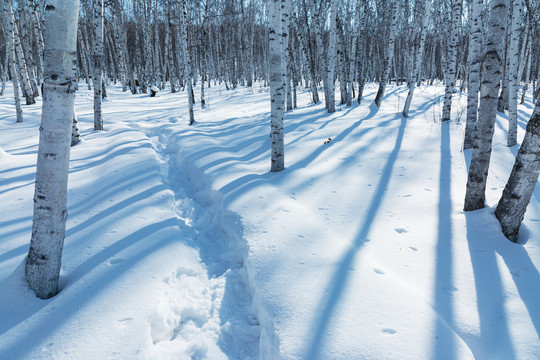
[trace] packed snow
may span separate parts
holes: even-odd
[[[470,359],[540,359],[540,187],[536,188],[520,231],[519,245],[506,241],[493,214],[513,164],[518,147],[506,148],[507,116],[499,113],[487,189],[487,208],[466,214],[462,210],[470,152],[461,149],[465,124],[466,94],[454,94],[452,123],[441,123],[443,85],[418,87],[407,120],[400,115],[407,92],[406,86],[390,84],[380,110],[372,105],[377,86],[367,84],[361,105],[342,106],[329,115],[322,104],[311,104],[309,92],[299,91],[298,108],[285,114],[285,171],[270,173],[269,92],[260,85],[228,91],[218,84],[206,89],[208,108],[195,110],[196,123],[188,125],[186,93],[163,90],[155,97],[122,93],[120,86],[110,86],[104,107],[104,132],[93,131],[93,95],[82,83],[75,102],[82,142],[71,149],[67,228],[61,276],[61,293],[48,300],[37,300],[24,279],[24,262],[31,234],[33,196],[41,103],[24,107],[24,123],[16,124],[11,86],[0,104],[0,359]],[[531,94],[519,108],[519,141],[533,108]]]

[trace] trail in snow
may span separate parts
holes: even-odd
[[[247,245],[243,237],[243,228],[238,215],[222,208],[222,195],[218,192],[210,189],[207,177],[187,159],[182,155],[170,133],[167,125],[154,128],[144,128],[132,125],[145,133],[151,139],[154,148],[162,161],[162,168],[161,172],[164,184],[173,191],[178,217],[184,221],[186,225],[182,230],[189,244],[197,248],[206,271],[200,273],[194,272],[179,265],[178,271],[163,281],[161,295],[155,311],[150,320],[152,341],[155,347],[152,356],[189,354],[192,359],[220,358],[239,359],[257,359],[259,352],[260,323],[255,314],[253,300],[244,266],[248,251]],[[220,349],[212,349],[208,339],[213,339]]]

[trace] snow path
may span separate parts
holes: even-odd
[[[174,192],[177,215],[185,222],[184,233],[190,240],[189,244],[197,248],[206,269],[205,274],[194,274],[182,267],[172,276],[166,279],[158,307],[151,318],[151,330],[153,343],[163,348],[152,355],[158,357],[178,355],[178,351],[170,350],[178,347],[174,342],[180,340],[185,348],[193,348],[195,342],[211,337],[204,333],[203,328],[211,324],[210,329],[218,335],[215,339],[229,359],[254,359],[258,357],[259,349],[260,324],[253,312],[252,296],[250,287],[246,285],[247,278],[243,264],[247,255],[247,246],[243,237],[242,226],[237,215],[223,209],[221,194],[208,188],[208,180],[203,173],[182,156],[169,137],[170,133],[165,125],[150,129],[132,125],[145,133],[151,140],[154,148],[162,161],[162,175],[164,184]],[[188,350],[193,358],[208,358],[210,354]],[[210,357],[217,359],[222,357],[216,353]],[[201,289],[196,293],[189,293],[193,289]],[[210,322],[204,311],[211,314]]]

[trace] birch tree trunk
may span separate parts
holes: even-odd
[[[185,0],[181,0],[180,17],[180,40],[182,48],[183,57],[183,61],[184,79],[187,85],[188,100],[189,118],[189,124],[191,125],[195,122],[193,108],[194,100],[192,83],[191,72],[191,68],[190,61],[187,44],[187,15],[186,2]]]
[[[48,0],[45,12],[46,26],[45,33],[44,70],[44,95],[37,164],[34,200],[34,212],[31,243],[26,264],[26,278],[31,289],[35,291],[37,297],[44,299],[57,295],[59,276],[67,215],[67,184],[72,124],[74,107],[76,75],[73,71],[75,62],[79,1]]]
[[[284,127],[283,122],[285,110],[284,105],[284,80],[286,75],[283,71],[284,53],[282,19],[282,12],[283,8],[288,8],[288,2],[290,5],[290,0],[269,0],[268,4],[269,28],[269,46],[270,68],[270,85],[271,107],[271,172],[277,172],[284,169]]]
[[[536,104],[534,111],[527,125],[525,137],[519,151],[509,179],[506,185],[501,198],[496,209],[495,214],[501,225],[504,235],[511,241],[516,242],[518,238],[518,232],[526,210],[539,177],[540,171],[540,98]]]
[[[329,39],[327,59],[328,64],[326,73],[327,79],[328,92],[326,100],[326,106],[329,114],[335,112],[335,85],[334,81],[335,73],[335,69],[337,61],[336,41],[337,31],[336,21],[337,13],[337,0],[330,0],[330,22]]]
[[[104,39],[103,30],[103,17],[104,5],[103,0],[93,0],[94,20],[94,33],[93,56],[93,77],[94,99],[94,130],[100,131],[103,130],[102,101],[103,91],[102,93],[103,82],[104,52],[103,37]]]
[[[480,84],[480,77],[482,58],[482,16],[483,0],[473,0],[470,21],[471,27],[469,37],[469,70],[467,102],[467,113],[466,124],[463,148],[465,150],[472,148],[474,135],[477,123],[478,103],[478,92]]]
[[[447,69],[445,78],[446,82],[444,99],[443,110],[441,121],[449,121],[451,118],[451,114],[452,96],[454,91],[456,76],[456,69],[457,49],[460,19],[461,18],[462,0],[453,0],[452,7],[452,19],[450,39],[450,43],[448,47]]]
[[[375,98],[374,102],[377,107],[380,107],[381,102],[384,95],[390,72],[394,55],[395,38],[397,33],[398,13],[399,6],[398,1],[391,1],[391,24],[390,29],[388,46],[386,49],[384,64],[384,70],[380,80],[378,91]]]
[[[4,15],[6,30],[6,34],[12,34],[13,42],[13,47],[15,55],[13,57],[13,62],[18,65],[19,72],[13,73],[20,75],[22,89],[26,99],[26,104],[30,105],[35,103],[33,92],[30,83],[25,60],[17,28],[14,19],[12,0],[6,0],[4,3]]]
[[[513,7],[510,34],[510,41],[508,54],[510,66],[508,70],[509,82],[509,93],[508,97],[509,103],[509,116],[507,146],[511,147],[517,144],[517,100],[520,77],[518,73],[519,61],[519,40],[520,35],[519,26],[522,20],[523,0],[513,0]]]
[[[486,47],[483,59],[483,77],[481,87],[480,105],[478,115],[478,130],[474,135],[472,157],[468,177],[464,207],[464,211],[470,211],[480,209],[485,206],[485,191],[491,153],[493,133],[497,110],[498,95],[501,81],[501,72],[504,65],[503,55],[504,49],[503,44],[506,24],[507,8],[507,0],[491,0]]]
[[[416,85],[419,80],[419,74],[424,52],[427,29],[428,22],[431,8],[431,0],[428,0],[424,6],[422,1],[418,5],[419,17],[421,25],[420,34],[420,42],[416,52],[414,65],[411,78],[409,82],[409,91],[407,97],[405,101],[404,108],[402,114],[406,119],[407,117],[414,93]]]
[[[27,0],[26,11],[27,9],[28,14],[32,21],[34,37],[35,37],[37,45],[37,62],[38,60],[37,69],[37,73],[38,79],[41,85],[43,73],[43,53],[44,49],[43,36],[43,32],[42,30],[38,12],[38,6],[36,0]]]
[[[359,2],[356,7],[354,24],[353,25],[353,29],[357,28],[357,30],[353,30],[351,42],[351,50],[349,59],[348,82],[347,95],[346,106],[352,106],[353,92],[353,87],[354,76],[357,65],[358,59],[356,54],[357,52],[358,34],[363,32],[364,20],[364,3]]]

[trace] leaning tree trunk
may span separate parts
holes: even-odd
[[[480,82],[480,77],[482,58],[482,18],[483,0],[473,0],[471,17],[470,18],[471,27],[469,37],[469,75],[467,101],[467,112],[466,125],[463,148],[465,150],[472,148],[474,135],[477,123],[478,103],[478,93]]]
[[[283,120],[285,111],[284,92],[284,79],[286,75],[283,70],[282,64],[284,60],[283,46],[282,7],[288,8],[291,0],[270,0],[268,4],[269,22],[269,40],[270,74],[271,119],[271,172],[277,172],[284,169],[284,129]]]
[[[508,71],[509,83],[508,87],[509,89],[508,101],[509,111],[509,116],[507,146],[513,146],[517,144],[517,102],[519,83],[520,77],[518,73],[519,63],[519,38],[520,33],[519,28],[522,18],[523,0],[513,0],[513,7],[510,34],[510,41],[508,54],[510,63]]]
[[[398,13],[398,8],[399,6],[398,1],[393,1],[391,5],[391,22],[389,38],[388,46],[386,49],[384,64],[384,70],[380,80],[379,88],[374,101],[375,105],[379,108],[382,101],[392,65],[394,54],[395,39],[397,31]]]
[[[42,116],[36,174],[34,201],[34,212],[31,243],[26,264],[26,275],[30,288],[34,290],[37,297],[44,299],[57,295],[59,276],[67,215],[67,183],[75,94],[77,78],[72,65],[76,60],[77,25],[79,10],[79,1],[48,0],[45,13],[46,22],[44,60],[44,88]]]
[[[460,17],[461,19],[462,0],[453,0],[452,9],[452,19],[450,41],[448,52],[447,67],[445,78],[446,82],[442,116],[441,121],[449,121],[451,118],[451,114],[452,96],[454,91],[456,76],[456,67],[457,51]]]
[[[524,139],[520,148],[512,171],[501,198],[496,209],[495,214],[501,225],[504,235],[513,242],[517,242],[519,228],[539,177],[540,171],[540,98],[536,104],[534,111],[527,125]]]
[[[103,0],[94,0],[94,33],[93,56],[93,76],[94,98],[94,130],[103,131],[102,101],[103,89],[104,46],[103,43],[103,13],[104,5]]]
[[[485,191],[492,146],[492,141],[497,110],[498,95],[500,86],[502,65],[504,66],[502,53],[506,22],[507,9],[506,0],[491,0],[486,48],[483,59],[483,77],[481,87],[481,94],[478,118],[478,129],[475,133],[472,156],[467,183],[464,211],[470,211],[483,208],[485,204]]]
[[[425,42],[427,33],[427,28],[431,7],[431,1],[427,1],[424,7],[421,1],[419,4],[419,19],[421,19],[420,42],[415,56],[415,60],[413,68],[412,75],[409,82],[409,91],[407,97],[405,101],[404,108],[402,112],[403,117],[407,118],[409,110],[412,100],[416,86],[419,80],[419,75],[424,53]]]

